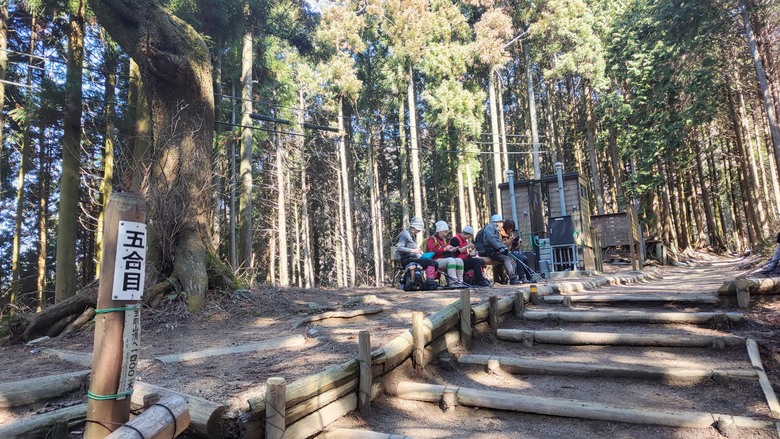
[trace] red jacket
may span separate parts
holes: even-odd
[[[432,235],[428,239],[426,243],[426,251],[435,253],[432,259],[441,259],[449,256],[445,255],[445,248],[448,244],[446,240],[438,238]]]
[[[462,247],[469,243],[468,241],[462,237],[460,233],[458,233],[451,239],[450,244],[454,247]],[[456,248],[453,252],[456,257],[461,259],[465,261],[471,257],[467,251],[461,251]]]

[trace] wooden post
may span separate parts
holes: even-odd
[[[541,300],[538,294],[538,287],[535,285],[530,285],[529,289],[530,291],[530,300],[532,304],[536,306],[541,305]]]
[[[750,308],[750,291],[746,288],[737,288],[736,297],[737,297],[737,301],[739,308]]]
[[[473,291],[474,290],[468,289],[461,290],[460,299],[461,306],[460,321],[461,343],[463,347],[469,347],[471,343],[472,339],[471,314],[471,305],[470,298]]]
[[[358,402],[360,411],[363,416],[370,415],[371,388],[372,384],[371,359],[371,350],[370,335],[368,331],[359,331],[359,354],[360,370],[359,387]]]
[[[451,388],[446,388],[443,393],[441,403],[441,407],[444,412],[452,412],[457,404],[457,397],[456,390]]]
[[[269,377],[266,383],[266,417],[265,435],[266,439],[282,439],[285,433],[286,427],[285,416],[286,418],[286,382],[284,378],[280,377]]]
[[[88,395],[87,418],[84,439],[103,439],[129,419],[132,387],[137,361],[139,326],[139,310],[125,311],[129,307],[137,306],[143,289],[146,236],[145,222],[146,210],[144,199],[138,194],[114,192],[106,208],[101,269],[98,287],[91,383]],[[123,279],[118,279],[120,289],[115,288],[115,271],[123,274]],[[133,292],[133,300],[127,300],[127,291]]]
[[[490,358],[487,362],[486,366],[487,370],[488,373],[492,374],[496,374],[498,371],[500,367],[500,363],[498,359],[496,358]]]
[[[513,306],[515,318],[522,319],[522,315],[525,307],[525,301],[524,296],[522,292],[516,292],[515,294]]]
[[[497,311],[497,304],[498,300],[497,296],[491,296],[489,299],[489,305],[488,324],[492,331],[496,331],[498,323],[497,318],[498,320]]]
[[[425,343],[423,331],[423,313],[418,311],[412,312],[412,326],[413,348],[413,357],[412,357],[415,369],[419,372],[424,368],[424,347]]]

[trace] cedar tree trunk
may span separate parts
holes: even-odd
[[[214,105],[212,87],[212,71],[208,49],[202,37],[190,26],[166,10],[157,0],[89,0],[90,4],[100,23],[125,51],[129,53],[139,66],[148,96],[152,115],[153,159],[148,196],[151,232],[157,239],[159,250],[150,256],[150,260],[156,258],[163,273],[177,279],[186,293],[189,309],[196,312],[203,308],[208,283],[207,266],[207,246],[210,242],[211,174],[211,149],[213,134]]]

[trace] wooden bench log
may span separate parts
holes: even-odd
[[[109,434],[105,439],[136,439],[140,436],[146,439],[165,439],[177,437],[186,430],[190,422],[190,418],[187,403],[181,396],[172,395],[164,398],[157,403],[149,407],[141,414],[132,419]]]
[[[42,439],[46,437],[50,429],[59,421],[64,421],[68,423],[69,429],[83,423],[86,415],[86,403],[73,406],[64,408],[41,414],[35,415],[18,421],[0,425],[0,438],[7,439]]]
[[[739,278],[735,280],[735,285],[736,291],[743,290],[748,292],[752,295],[776,295],[780,294],[780,277],[753,278],[749,277]]]
[[[596,332],[548,330],[540,330],[532,331],[526,330],[498,329],[497,334],[498,339],[521,342],[531,338],[535,343],[569,345],[596,345],[674,347],[716,347],[721,345],[726,346],[741,346],[746,342],[744,337],[726,335],[726,336],[663,334],[639,334]]]
[[[711,304],[719,304],[720,300],[716,294],[709,293],[697,294],[603,294],[581,295],[547,295],[541,299],[546,303],[562,303],[564,298],[568,298],[574,303],[599,303],[603,304],[616,303],[688,303]]]
[[[305,336],[298,334],[291,336],[266,340],[259,342],[225,348],[209,349],[178,354],[173,354],[156,357],[155,360],[165,363],[175,363],[217,356],[264,351],[278,349],[303,346],[306,342]]]
[[[589,363],[550,361],[526,358],[466,354],[458,356],[456,361],[458,365],[471,365],[487,367],[490,360],[495,360],[503,370],[515,374],[533,374],[590,377],[623,378],[631,378],[661,380],[699,381],[713,379],[717,382],[725,382],[731,379],[755,379],[757,375],[756,371],[747,369],[723,369],[662,367],[650,365],[599,364]]]
[[[468,388],[406,382],[400,382],[397,389],[397,396],[403,399],[433,402],[438,402],[447,389],[455,389],[459,405],[565,417],[628,423],[662,425],[674,427],[709,428],[713,425],[724,420],[739,428],[764,429],[775,429],[774,422],[755,418],[699,412],[673,411],[662,411],[645,408],[624,408],[585,401],[546,397],[537,397],[505,392],[472,389]]]
[[[633,311],[544,311],[526,310],[523,314],[524,319],[538,321],[552,319],[575,323],[596,323],[600,322],[621,323],[707,323],[720,316],[731,322],[741,322],[745,316],[739,312],[655,312]]]
[[[16,407],[31,404],[58,397],[86,386],[90,373],[89,369],[83,371],[47,376],[14,382],[4,383],[0,383],[0,408]]]

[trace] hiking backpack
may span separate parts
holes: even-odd
[[[426,278],[425,273],[421,265],[415,262],[411,262],[405,267],[402,279],[403,289],[406,291],[418,291],[426,289]]]

